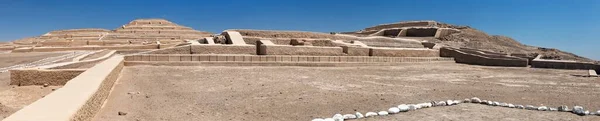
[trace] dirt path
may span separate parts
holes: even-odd
[[[585,70],[566,70],[488,67],[446,63],[439,64],[415,63],[399,66],[383,67],[192,67],[137,66],[125,68],[106,105],[94,120],[262,120],[309,120],[319,117],[329,117],[336,113],[345,113],[380,111],[399,104],[428,102],[433,100],[462,99],[475,96],[484,99],[526,105],[543,105],[555,107],[562,105],[581,105],[592,110],[600,110],[600,103],[596,103],[600,98],[600,78],[586,78],[570,76],[574,74],[584,74]],[[485,109],[480,106],[465,105],[468,107],[449,107],[445,110],[430,110],[439,116],[432,116],[419,113],[409,113],[396,117],[382,118],[383,121],[406,116],[424,120],[502,120],[506,117],[517,119],[530,120],[532,117],[513,117],[520,116],[546,117],[546,119],[585,120],[600,120],[597,116],[580,117],[570,114],[563,114],[528,111],[516,111],[501,109]],[[463,114],[457,112],[441,115],[445,112],[467,109],[475,112]],[[126,116],[117,115],[119,111],[128,112]],[[470,117],[472,116],[488,116],[486,117]]]

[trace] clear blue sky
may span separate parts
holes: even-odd
[[[359,30],[369,26],[406,20],[434,20],[454,24],[467,25],[492,34],[510,36],[526,44],[560,49],[598,60],[600,59],[600,0],[379,0],[242,0],[191,0],[187,1],[165,0],[99,0],[95,1],[81,0],[0,0],[0,41],[7,41],[30,36],[37,36],[52,30],[76,28],[99,28],[114,29],[134,19],[141,18],[164,18],[180,24],[200,30],[214,32],[235,28],[248,29],[302,30],[323,32]]]

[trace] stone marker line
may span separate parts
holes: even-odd
[[[59,56],[45,58],[40,60],[29,63],[24,64],[20,64],[7,67],[0,68],[0,73],[3,73],[8,71],[9,70],[19,69],[26,68],[30,68],[35,67],[52,64],[56,62],[61,61],[67,59],[73,58],[84,54],[88,54],[92,52],[93,51],[77,51],[75,52]]]
[[[574,106],[573,109],[569,109],[569,107],[565,105],[556,108],[545,106],[541,106],[537,107],[532,105],[516,105],[516,104],[500,102],[487,100],[482,100],[476,97],[470,99],[458,100],[436,101],[414,104],[403,104],[390,108],[386,111],[372,112],[368,112],[363,115],[362,113],[358,112],[354,114],[346,114],[344,115],[340,114],[336,114],[332,116],[334,117],[328,118],[316,118],[311,121],[340,121],[356,119],[366,118],[378,116],[383,116],[396,114],[404,112],[413,111],[418,109],[442,106],[450,106],[457,105],[463,103],[470,103],[487,105],[492,106],[496,106],[509,108],[529,110],[543,111],[547,111],[570,112],[576,114],[580,116],[584,116],[593,115],[600,116],[600,110],[593,112],[586,110],[581,106]]]

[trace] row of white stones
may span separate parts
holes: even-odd
[[[532,105],[515,105],[515,104],[499,102],[486,100],[482,100],[476,97],[470,99],[458,100],[437,101],[415,104],[402,104],[395,107],[390,108],[386,111],[372,112],[368,112],[363,115],[362,113],[358,112],[354,114],[346,114],[344,115],[340,114],[336,114],[331,118],[323,118],[325,119],[319,118],[314,119],[311,121],[341,121],[355,119],[365,118],[379,116],[384,116],[392,114],[396,114],[402,112],[406,112],[415,110],[423,108],[435,107],[440,106],[451,106],[463,103],[471,103],[487,105],[492,106],[497,106],[510,108],[531,110],[544,111],[551,111],[570,112],[582,116],[591,115],[595,115],[600,116],[600,110],[593,112],[586,110],[581,106],[574,106],[572,110],[567,106],[560,106],[556,108],[544,106],[537,107]]]
[[[91,53],[91,51],[75,51],[75,52],[59,56],[45,58],[34,62],[24,64],[20,64],[7,67],[0,68],[0,73],[6,72],[9,70],[27,68],[37,67],[40,66],[47,65],[60,61],[67,59],[73,58],[81,55]]]

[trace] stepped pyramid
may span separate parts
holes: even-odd
[[[73,46],[96,45],[132,44],[140,44],[148,42],[160,41],[164,43],[172,43],[183,42],[184,40],[199,39],[211,36],[211,33],[207,32],[198,31],[188,27],[179,25],[164,19],[136,19],[114,30],[101,29],[95,28],[73,29],[52,31],[38,37],[34,37],[15,40],[15,43],[24,44],[40,44],[43,46]]]

